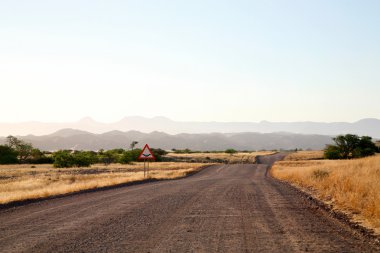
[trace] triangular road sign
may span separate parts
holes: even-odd
[[[148,145],[149,144],[146,144],[143,149],[138,158],[138,159],[142,160],[144,159],[148,159],[155,160],[155,158],[153,154],[153,153]]]

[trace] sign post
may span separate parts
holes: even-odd
[[[155,160],[155,157],[148,144],[146,144],[140,154],[138,158],[140,160],[144,160],[144,178],[149,175],[149,161],[151,160]],[[147,168],[146,166],[147,163]]]

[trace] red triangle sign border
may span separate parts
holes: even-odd
[[[145,145],[140,154],[138,158],[140,160],[154,160],[156,159],[148,144],[145,144]],[[147,149],[149,153],[149,155],[148,156],[144,155],[144,154],[146,150]]]

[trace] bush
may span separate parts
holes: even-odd
[[[151,149],[152,152],[156,159],[156,161],[160,162],[161,160],[162,162],[162,156],[166,155],[167,153],[166,151],[159,148],[157,149]]]
[[[50,164],[54,163],[54,160],[52,156],[49,156],[43,155],[38,158],[30,160],[29,162],[33,164]]]
[[[17,156],[17,152],[15,150],[8,146],[2,145],[0,145],[0,164],[17,164],[18,162]]]
[[[187,148],[182,150],[180,149],[174,149],[173,147],[172,151],[176,154],[187,154],[194,153],[194,151],[191,151],[191,150]]]
[[[120,157],[119,162],[123,164],[127,164],[129,163],[138,161],[138,157],[141,152],[141,149],[136,149],[132,150],[124,151],[123,155]]]
[[[67,168],[76,166],[77,167],[87,167],[97,162],[99,160],[98,159],[95,152],[89,151],[77,151],[73,153],[70,152],[72,151],[64,150],[60,150],[62,151],[58,151],[53,154],[53,163],[54,167],[61,168]]]
[[[236,150],[231,148],[232,149],[229,149],[225,150],[225,153],[232,155],[238,152]]]
[[[74,160],[73,156],[69,151],[61,150],[62,151],[58,151],[53,154],[53,158],[54,162],[53,163],[54,167],[59,168],[66,168],[73,167],[74,165]]]
[[[54,162],[53,158],[51,156],[47,156],[46,153],[40,151],[39,149],[33,148],[29,157],[26,161],[27,163],[36,164],[50,164]]]
[[[75,152],[72,156],[73,161],[73,165],[79,167],[87,167],[96,162],[94,158],[90,153],[86,152]]]

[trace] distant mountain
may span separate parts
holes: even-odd
[[[229,133],[225,134],[221,133],[201,134],[180,134],[172,135],[156,131],[148,134],[136,131],[130,131],[126,132],[118,131],[112,131],[101,134],[94,134],[80,130],[68,129],[63,129],[49,135],[39,136],[30,135],[26,136],[21,136],[20,138],[31,143],[39,149],[52,151],[62,149],[89,150],[109,149],[118,148],[129,148],[129,144],[133,141],[139,141],[138,148],[146,143],[155,148],[160,148],[168,150],[173,148],[180,149],[188,148],[194,150],[224,150],[229,148],[233,148],[239,150],[254,150],[291,149],[299,148],[306,149],[322,149],[327,144],[331,143],[331,137],[322,135],[309,135],[286,133],[253,133],[249,132],[241,133]],[[0,142],[4,142],[4,137]]]
[[[349,133],[361,135],[367,135],[376,138],[380,138],[380,119],[363,119],[353,123],[341,122],[326,123],[320,122],[274,122],[262,121],[258,123],[252,122],[186,122],[174,121],[164,117],[145,118],[143,117],[134,116],[132,117],[127,117],[115,123],[103,123],[97,122],[90,118],[81,119],[80,121],[68,123],[45,123],[35,122],[13,123],[0,123],[0,136],[15,135],[26,135],[30,134],[39,135],[44,135],[56,132],[61,129],[71,128],[99,134],[115,130],[124,131],[136,130],[147,133],[147,132],[158,131],[174,134],[185,133],[197,133],[197,134],[218,132],[224,133],[258,132],[262,133],[285,132],[304,134],[335,135]]]

